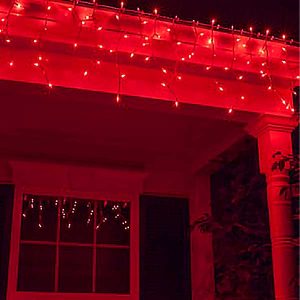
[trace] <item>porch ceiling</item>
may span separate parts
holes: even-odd
[[[95,164],[153,169],[162,169],[191,171],[201,167],[211,159],[246,133],[242,130],[246,124],[258,116],[252,113],[243,113],[228,115],[225,109],[206,108],[192,105],[176,108],[167,103],[162,101],[157,106],[157,101],[139,98],[127,97],[119,105],[112,101],[112,95],[108,94],[72,89],[58,88],[50,92],[44,86],[7,81],[0,81],[1,102],[0,117],[0,157],[15,158],[28,158],[88,164]]]

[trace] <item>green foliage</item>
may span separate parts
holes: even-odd
[[[257,158],[253,156],[253,152],[249,151],[231,163],[225,164],[221,171],[214,175],[212,179],[212,216],[204,213],[192,226],[204,233],[213,233],[215,269],[216,295],[218,300],[268,300],[273,299],[273,276],[267,200],[265,178],[259,174],[257,166]],[[290,177],[290,184],[299,183],[299,156],[289,155],[285,156],[278,152],[273,155],[274,161],[272,168],[274,172],[286,169]]]
[[[216,300],[269,300],[273,298],[273,288],[272,267],[271,250],[269,234],[265,178],[259,174],[257,158],[252,147],[232,162],[224,164],[221,170],[212,176],[212,215],[204,214],[192,225],[203,233],[208,232],[213,234],[213,243],[215,270]]]

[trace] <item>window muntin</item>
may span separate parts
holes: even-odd
[[[36,291],[53,292],[129,294],[130,288],[130,246],[130,202],[81,199],[77,198],[34,195],[25,194],[23,200],[20,249],[19,260],[18,291]]]

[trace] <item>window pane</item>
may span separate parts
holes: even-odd
[[[129,228],[130,222],[130,203],[114,202],[110,202],[106,203],[102,201],[98,203],[98,209],[97,216],[98,214],[97,227],[97,244],[108,244],[129,245],[130,239],[130,232]]]
[[[102,248],[95,246],[100,244],[123,245],[130,246],[130,204],[125,202],[99,201],[80,199],[68,197],[41,196],[28,194],[24,195],[21,230],[21,239],[19,265],[18,284],[18,290],[29,291],[54,292],[55,278],[56,240],[59,233],[58,282],[58,292],[81,293],[91,293],[93,281],[93,246],[96,252],[96,293],[128,294],[130,289],[129,284],[129,248]],[[60,216],[60,231],[57,233],[58,223],[58,216]],[[29,244],[34,240],[35,244]]]
[[[61,225],[61,233],[60,240],[64,242],[93,243],[94,212],[94,201],[89,201],[81,200],[73,198],[68,198],[62,202]]]
[[[82,247],[64,246],[60,246],[59,253],[59,291],[64,292],[92,292],[92,254],[93,252],[91,247]]]
[[[48,291],[46,292],[54,291],[55,264],[55,246],[41,245],[24,245],[20,245],[19,269],[18,284],[18,290],[23,291]]]
[[[46,196],[24,195],[23,202],[22,218],[21,233],[21,240],[49,241],[56,241],[57,216],[57,210],[58,198],[54,197]]]
[[[97,263],[96,286],[96,292],[101,293],[129,294],[130,288],[130,283],[129,253],[129,249],[120,249],[98,248],[97,251]]]

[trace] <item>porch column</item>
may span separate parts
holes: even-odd
[[[201,233],[199,229],[194,229],[191,233],[191,264],[192,286],[192,300],[213,300],[215,292],[214,277],[213,248],[212,245],[212,233]],[[191,224],[205,213],[211,214],[210,182],[210,174],[205,172],[199,175],[195,178],[193,193],[190,198],[190,224]]]
[[[295,282],[297,272],[296,265],[296,248],[293,243],[293,231],[292,216],[291,201],[290,197],[286,197],[280,191],[289,186],[289,178],[286,167],[281,171],[272,171],[272,166],[274,162],[272,155],[278,151],[284,154],[292,154],[292,148],[291,133],[297,124],[296,120],[291,117],[283,117],[264,115],[249,129],[258,139],[260,170],[266,175],[268,204],[272,250],[275,296],[276,300],[294,300],[298,299],[297,286]]]

